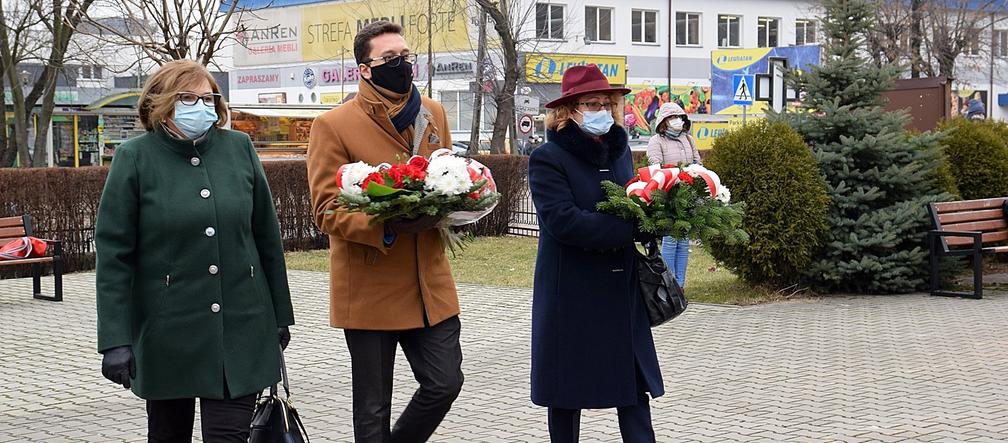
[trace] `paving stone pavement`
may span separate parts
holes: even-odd
[[[799,442],[920,441],[1008,441],[1008,295],[994,295],[979,301],[910,295],[886,297],[846,297],[739,308],[695,305],[680,318],[654,330],[668,394],[651,403],[658,442],[794,441]],[[65,277],[65,302],[55,303],[32,300],[30,279],[0,280],[0,442],[107,442],[144,440],[145,422],[143,402],[100,376],[100,357],[95,351],[94,274],[82,273]],[[547,442],[545,410],[530,403],[528,390],[531,290],[460,285],[465,382],[462,393],[431,442]],[[295,271],[290,273],[297,322],[287,354],[295,401],[315,442],[351,442],[349,359],[341,331],[328,327],[327,274]],[[619,436],[615,410],[585,411],[582,423],[582,442],[618,442]],[[400,353],[396,373],[395,415],[404,406],[416,385]],[[51,278],[43,281],[45,290],[51,290]]]

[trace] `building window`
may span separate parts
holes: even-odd
[[[814,20],[806,19],[799,19],[795,21],[796,31],[796,45],[801,45],[814,44],[817,42],[816,23]]]
[[[1004,30],[993,30],[992,49],[992,55],[998,57],[1008,57],[1008,31]]]
[[[563,25],[564,5],[551,4],[545,3],[536,3],[536,34],[538,39],[550,39],[563,40]]]
[[[85,79],[102,79],[102,66],[93,65],[84,65],[80,67],[80,78]]]
[[[440,101],[444,107],[450,131],[467,133],[471,130],[474,113],[475,93],[468,91],[440,91]],[[483,131],[492,131],[496,112],[496,106],[489,94],[484,94],[483,103],[483,114],[480,125]]]
[[[636,43],[657,43],[657,29],[658,11],[632,10],[632,41]]]
[[[613,10],[609,8],[585,6],[585,35],[589,42],[612,42],[611,28],[612,26],[611,19]]]
[[[701,46],[700,35],[701,14],[688,12],[676,12],[676,44],[682,46]]]
[[[718,15],[718,46],[733,48],[741,46],[740,36],[741,30],[741,16],[731,15]]]
[[[758,22],[758,47],[775,47],[779,46],[779,29],[780,19],[776,18],[763,17],[759,17]]]

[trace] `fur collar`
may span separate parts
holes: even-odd
[[[583,132],[575,122],[570,121],[566,126],[558,131],[548,130],[547,135],[549,141],[554,143],[575,156],[584,160],[596,166],[602,166],[609,165],[626,153],[628,146],[628,134],[621,126],[614,124],[609,132],[597,138]]]

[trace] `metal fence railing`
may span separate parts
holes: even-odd
[[[512,216],[511,222],[508,228],[508,234],[511,235],[535,237],[539,237],[539,229],[538,220],[533,202],[526,185],[519,200],[518,205]]]

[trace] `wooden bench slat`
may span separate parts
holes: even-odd
[[[983,248],[984,252],[993,253],[1001,253],[1008,252],[1008,246],[999,246],[995,247],[991,247]]]
[[[34,258],[11,260],[0,260],[0,266],[13,265],[50,262],[53,261],[53,257],[38,257]]]
[[[0,228],[12,227],[21,226],[23,227],[23,221],[22,217],[18,216],[16,217],[8,217],[0,218]]]
[[[1005,198],[993,198],[989,199],[984,199],[950,202],[943,202],[933,203],[939,214],[951,212],[958,212],[972,210],[977,210],[999,208],[1004,204]]]
[[[25,236],[25,230],[23,226],[18,227],[0,227],[0,238],[14,238],[21,237]]]
[[[944,226],[949,224],[956,223],[987,220],[1004,219],[1005,215],[1003,209],[989,209],[985,210],[982,210],[946,213],[938,215],[939,222]]]
[[[943,224],[943,230],[954,231],[977,231],[984,232],[1002,230],[1008,227],[1008,221],[1001,217],[1001,219],[949,224]]]
[[[999,232],[985,233],[982,236],[982,244],[990,243],[1008,240],[1008,231],[997,231]],[[973,244],[973,239],[966,237],[946,237],[946,241],[949,246],[962,246],[964,245],[969,246]]]

